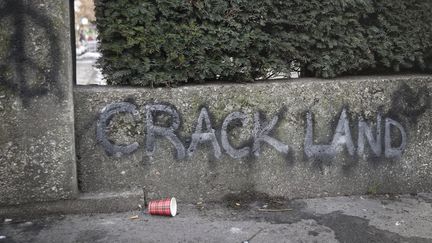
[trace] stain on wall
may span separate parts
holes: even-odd
[[[399,87],[393,94],[392,101],[392,105],[391,109],[389,113],[396,115],[394,116],[402,117],[414,124],[416,124],[420,116],[422,116],[427,110],[431,108],[432,101],[430,93],[428,87],[424,85],[419,87],[414,88],[409,86],[405,81]]]

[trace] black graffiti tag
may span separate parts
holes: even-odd
[[[127,145],[117,145],[108,139],[106,132],[108,126],[110,122],[114,116],[120,113],[128,113],[133,116],[135,121],[138,121],[140,117],[135,105],[125,102],[118,103],[114,103],[107,106],[102,109],[97,123],[96,130],[96,135],[98,143],[102,145],[108,155],[118,157],[134,153],[138,149],[139,145],[137,142]]]
[[[45,95],[49,92],[60,98],[64,95],[58,85],[60,77],[61,69],[60,65],[64,58],[60,49],[60,40],[55,30],[54,25],[50,18],[29,6],[30,4],[21,0],[5,0],[0,10],[0,21],[3,22],[8,17],[12,22],[13,33],[10,35],[10,39],[7,45],[9,48],[4,59],[0,60],[0,84],[6,87],[20,97],[23,102],[24,106],[28,106],[32,98]],[[29,27],[29,23],[43,32],[42,36],[47,43],[48,48],[43,65],[40,61],[33,60],[31,51],[28,46],[30,41],[30,34],[25,32]]]
[[[233,112],[226,116],[220,128],[220,137],[218,137],[219,132],[213,128],[207,108],[202,108],[198,116],[196,125],[191,135],[191,141],[187,148],[178,135],[181,123],[180,114],[172,104],[159,104],[146,104],[145,129],[146,133],[145,142],[145,153],[148,157],[152,158],[157,149],[156,143],[157,139],[165,139],[169,141],[175,150],[176,158],[180,160],[193,157],[194,153],[201,144],[211,145],[214,158],[221,159],[223,150],[232,158],[239,159],[251,156],[260,157],[262,144],[266,143],[285,157],[290,153],[290,147],[271,135],[277,127],[278,122],[281,118],[279,113],[268,120],[264,119],[259,112],[254,113],[252,135],[249,146],[245,145],[241,148],[234,148],[229,140],[228,127],[238,126],[245,127],[251,119],[247,114],[240,112]],[[407,146],[407,135],[402,124],[388,117],[384,119],[379,112],[374,126],[360,117],[358,121],[357,147],[354,142],[347,109],[342,109],[338,122],[334,130],[333,138],[329,144],[314,144],[314,127],[313,114],[309,111],[306,116],[306,128],[304,140],[304,151],[306,158],[323,162],[333,160],[345,150],[347,157],[368,159],[372,157],[384,157],[388,159],[400,159]],[[97,140],[103,147],[108,155],[120,156],[134,153],[140,145],[136,142],[128,145],[117,145],[108,139],[106,130],[112,118],[119,113],[130,113],[137,122],[140,117],[135,105],[125,102],[109,104],[101,111],[97,125]],[[165,117],[165,123],[161,125],[160,117]]]

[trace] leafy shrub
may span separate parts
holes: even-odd
[[[98,61],[110,84],[146,86],[170,86],[184,84],[189,82],[224,81],[247,81],[265,78],[272,74],[287,73],[299,67],[305,76],[314,76],[328,78],[350,74],[379,73],[395,73],[403,71],[430,72],[432,68],[432,1],[428,0],[267,0],[97,0],[96,5],[97,25],[100,33],[101,49],[103,57]]]

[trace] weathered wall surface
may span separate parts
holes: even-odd
[[[83,192],[133,191],[145,186],[152,197],[175,196],[185,201],[203,200],[219,200],[231,193],[246,191],[267,193],[271,196],[306,197],[384,192],[389,193],[406,193],[432,190],[432,112],[431,108],[432,76],[399,76],[329,80],[300,80],[292,82],[257,83],[252,85],[211,85],[166,89],[141,89],[98,87],[78,87],[75,91],[76,130],[79,184]]]
[[[15,204],[33,201],[47,201],[74,197],[77,192],[74,137],[72,81],[72,64],[69,19],[69,1],[63,0],[1,0],[0,5],[0,158],[0,204]]]

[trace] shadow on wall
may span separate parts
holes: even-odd
[[[39,96],[46,96],[48,92],[52,93],[60,99],[63,97],[62,90],[58,87],[60,79],[61,65],[63,58],[60,43],[59,34],[55,29],[55,23],[45,14],[39,9],[34,9],[35,3],[27,3],[21,0],[5,0],[4,4],[0,4],[0,23],[5,26],[5,22],[9,22],[11,33],[7,33],[9,39],[8,43],[0,43],[4,46],[6,46],[5,53],[1,53],[4,57],[0,62],[0,85],[8,89],[21,98],[24,106],[27,107],[32,99]],[[42,36],[43,41],[38,40],[37,42],[33,40],[35,36]],[[36,50],[41,47],[42,52]],[[45,53],[41,57],[39,53]],[[6,21],[7,17],[11,21]]]

